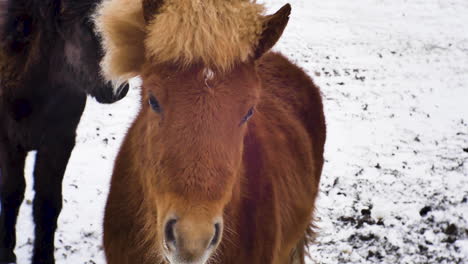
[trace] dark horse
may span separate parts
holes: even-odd
[[[17,260],[14,251],[16,240],[15,227],[19,208],[23,200],[25,188],[24,168],[25,158],[28,151],[37,150],[34,172],[34,185],[35,195],[33,207],[35,226],[35,238],[32,264],[54,263],[54,237],[57,224],[57,219],[62,207],[62,181],[68,160],[75,144],[76,129],[85,106],[88,93],[102,103],[112,103],[124,97],[128,91],[128,84],[124,83],[115,90],[113,84],[104,80],[100,73],[100,63],[103,53],[99,38],[94,29],[92,14],[97,4],[97,0],[0,0],[0,199],[1,205],[0,228],[0,263],[13,263]]]

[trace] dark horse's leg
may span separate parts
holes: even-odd
[[[1,205],[0,222],[0,263],[13,263],[17,260],[14,251],[16,241],[15,226],[20,206],[24,198],[25,187],[24,170],[24,165],[27,152],[23,149],[19,147],[13,146],[4,138],[0,138],[0,201]]]
[[[73,131],[72,135],[60,135],[47,141],[37,152],[34,174],[34,184],[35,194],[33,210],[35,225],[35,238],[33,258],[33,264],[51,264],[55,263],[54,256],[54,239],[57,226],[57,220],[62,208],[62,183],[63,177],[67,164],[75,143],[75,134]]]

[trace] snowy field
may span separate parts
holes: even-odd
[[[304,68],[322,88],[328,126],[325,165],[317,208],[318,236],[316,243],[310,247],[311,263],[383,263],[387,264],[440,263],[468,263],[468,1],[464,0],[290,0],[293,10],[289,26],[277,48]],[[99,105],[93,99],[89,100],[78,131],[77,144],[67,169],[64,184],[64,209],[59,219],[59,227],[56,237],[56,255],[58,264],[105,263],[101,246],[103,209],[114,159],[125,132],[138,110],[139,90],[136,84],[124,100],[113,105]],[[19,217],[17,254],[19,264],[30,263],[32,231],[31,202],[33,198],[31,170],[35,158],[33,154],[28,157],[27,173],[28,191]],[[287,0],[265,0],[270,11],[279,8]]]

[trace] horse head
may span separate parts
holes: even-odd
[[[66,0],[61,0],[60,17],[59,25],[60,33],[65,41],[64,46],[64,52],[65,58],[69,65],[73,68],[73,72],[85,85],[80,86],[89,94],[96,98],[99,103],[112,103],[121,99],[127,94],[129,87],[127,80],[111,81],[105,79],[101,72],[100,63],[103,57],[104,52],[99,34],[95,29],[93,13],[97,5],[96,0],[74,1]]]

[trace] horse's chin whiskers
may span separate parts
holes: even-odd
[[[213,264],[219,262],[220,262],[219,253],[219,252],[216,248],[215,250],[212,254],[208,259],[206,262],[206,264]]]

